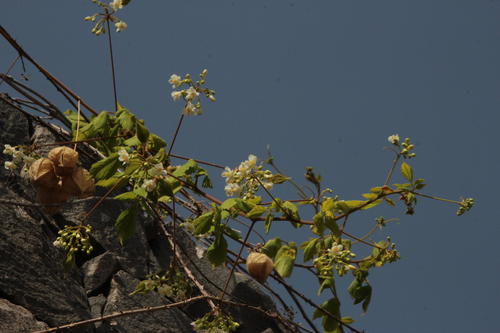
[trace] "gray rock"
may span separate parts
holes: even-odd
[[[4,299],[0,299],[0,332],[24,332],[36,330],[40,330],[48,328],[47,324],[39,321],[33,316],[33,314],[26,309],[20,306],[14,304]]]
[[[84,283],[85,289],[88,295],[93,295],[98,289],[102,288],[105,284],[109,282],[113,274],[118,271],[118,263],[115,257],[111,252],[108,251],[84,263],[82,267],[84,275]]]
[[[106,298],[103,294],[100,294],[96,296],[89,297],[89,306],[90,304],[92,318],[96,318],[102,316],[107,299]],[[101,321],[94,324],[94,325],[96,329],[100,329],[103,326]]]
[[[165,333],[190,333],[194,332],[190,324],[193,320],[177,308],[147,313],[131,316],[126,316],[113,319],[109,324],[118,332]],[[129,274],[123,271],[119,271],[113,278],[111,284],[111,288],[104,311],[105,315],[110,314],[115,312],[139,308],[147,306],[157,306],[170,303],[167,299],[156,293],[152,292],[142,295],[129,295],[135,288],[139,280],[135,279]]]
[[[42,228],[41,224],[35,220],[21,207],[0,205],[0,258],[0,292],[13,303],[23,306],[36,315],[36,317],[52,326],[90,318],[90,311],[85,292],[81,284],[81,271],[76,268],[70,276],[65,276],[62,265],[63,253],[52,245],[55,235],[47,234],[47,229]],[[12,200],[22,200],[18,196],[6,189],[0,184],[0,197]],[[71,332],[92,332],[87,329],[78,329]]]

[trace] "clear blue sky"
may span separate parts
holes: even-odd
[[[208,86],[217,90],[217,103],[208,105],[204,116],[188,119],[175,146],[174,152],[231,166],[236,165],[251,152],[264,158],[267,144],[271,146],[279,165],[297,180],[301,180],[305,166],[313,166],[322,173],[325,184],[347,199],[356,199],[371,187],[382,183],[393,156],[383,149],[387,136],[394,133],[411,137],[417,144],[417,159],[412,162],[416,175],[429,181],[425,192],[452,198],[473,197],[478,201],[475,209],[462,217],[455,217],[455,207],[420,199],[415,216],[404,216],[402,208],[390,210],[384,209],[360,215],[350,220],[350,231],[359,233],[370,228],[375,216],[400,217],[400,222],[387,228],[402,254],[402,260],[373,272],[369,279],[375,291],[369,312],[360,318],[358,309],[345,306],[343,314],[355,316],[355,326],[370,332],[490,332],[497,329],[500,269],[498,203],[500,72],[500,0],[433,0],[223,1],[134,1],[120,15],[130,26],[125,33],[113,35],[117,64],[119,101],[144,119],[151,129],[168,140],[175,128],[181,106],[170,101],[169,74],[199,73],[204,67],[209,69]],[[97,109],[112,109],[113,102],[105,37],[90,35],[90,25],[81,18],[96,11],[91,1],[35,1],[17,0],[5,2],[0,13],[0,22],[32,56]],[[50,85],[29,66],[30,85],[66,107]],[[0,67],[3,72],[16,55],[2,39],[0,43]],[[314,294],[315,288],[301,275],[295,279],[299,289]],[[295,195],[291,189],[282,193],[283,197]],[[382,232],[373,239],[384,239]]]

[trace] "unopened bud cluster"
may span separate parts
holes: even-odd
[[[168,82],[171,84],[173,89],[179,88],[185,84],[186,88],[181,90],[174,90],[171,94],[172,99],[177,102],[182,97],[185,103],[182,113],[184,115],[198,115],[202,114],[200,94],[204,95],[208,99],[213,102],[215,101],[215,91],[202,86],[206,83],[206,76],[208,72],[205,68],[200,75],[200,79],[194,82],[190,74],[186,74],[183,79],[178,74],[172,74]]]
[[[191,323],[196,332],[203,333],[228,333],[236,331],[240,325],[233,320],[231,316],[226,314],[209,312],[201,318]]]
[[[415,153],[411,152],[414,148],[414,145],[411,143],[409,138],[405,138],[405,140],[401,142],[398,134],[394,134],[388,137],[388,141],[392,144],[400,148],[399,154],[405,158],[409,159],[415,157],[416,155]]]
[[[91,225],[79,226],[68,226],[66,225],[64,229],[59,231],[58,234],[59,235],[53,243],[55,247],[61,248],[66,250],[68,256],[73,256],[73,254],[79,251],[89,254],[93,251],[93,247],[90,242],[89,236],[91,231]]]
[[[474,203],[475,202],[473,198],[466,198],[461,201],[459,209],[457,211],[457,216],[463,215],[464,213],[468,211],[473,207]]]
[[[228,197],[229,196],[240,196],[245,199],[253,197],[261,185],[268,190],[272,188],[274,183],[272,182],[273,176],[272,172],[268,170],[263,170],[262,164],[258,165],[257,162],[258,160],[256,156],[251,154],[246,161],[241,162],[239,166],[233,169],[226,167],[221,176],[225,178],[226,184],[224,189]]]

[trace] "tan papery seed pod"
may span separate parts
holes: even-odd
[[[72,173],[78,162],[78,156],[79,158],[78,152],[68,147],[64,146],[60,146],[53,149],[48,153],[48,158],[54,162],[56,174],[59,176],[70,176]]]
[[[57,186],[59,180],[55,173],[55,167],[53,163],[50,159],[46,158],[40,158],[34,162],[31,166],[29,170],[29,176],[33,184],[38,187],[53,188]]]
[[[37,193],[37,201],[46,206],[42,207],[47,214],[53,215],[59,211],[60,211],[62,204],[69,199],[70,195],[62,191],[61,187],[59,186],[53,188],[48,188],[42,187],[38,188]]]
[[[78,196],[81,198],[87,197],[92,194],[95,190],[95,184],[89,172],[85,168],[79,167],[74,169],[72,175],[62,178],[62,191],[69,194],[73,196]]]
[[[262,253],[255,252],[251,252],[248,256],[246,262],[248,271],[251,276],[261,283],[264,283],[269,275],[272,271],[274,266],[272,259],[266,255]]]

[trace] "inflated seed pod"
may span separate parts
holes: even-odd
[[[29,176],[32,183],[38,187],[53,188],[57,186],[59,180],[55,172],[55,167],[53,163],[50,159],[46,158],[40,158],[34,162],[31,166],[29,170]]]
[[[72,173],[78,162],[78,156],[79,158],[78,152],[68,147],[64,146],[60,146],[53,149],[48,153],[48,158],[54,162],[55,167],[55,171],[58,176],[70,176]]]
[[[246,262],[248,271],[251,276],[261,283],[264,283],[269,275],[272,271],[274,266],[272,259],[266,255],[262,253],[255,252],[251,252],[247,258]]]
[[[37,201],[46,206],[42,207],[46,213],[52,215],[60,211],[62,204],[69,199],[70,195],[62,191],[62,187],[58,186],[54,188],[39,187],[37,191]]]
[[[87,197],[92,194],[95,190],[95,184],[89,172],[85,169],[81,167],[76,167],[78,168],[73,169],[71,176],[67,176],[62,178],[62,191],[71,195],[72,196],[78,196],[81,198]]]

